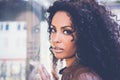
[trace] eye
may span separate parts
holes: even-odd
[[[49,33],[55,33],[57,31],[53,28],[50,28],[49,31]]]
[[[64,30],[63,33],[67,35],[70,35],[74,32],[71,30]]]

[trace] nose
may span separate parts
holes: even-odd
[[[52,39],[54,43],[60,43],[62,39],[62,37],[60,33],[57,33],[53,35]]]

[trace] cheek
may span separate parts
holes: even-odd
[[[66,46],[66,48],[71,49],[75,47],[76,47],[75,40],[75,38],[73,41],[73,37],[68,37],[64,38],[63,42],[64,40],[64,46]]]
[[[67,49],[71,50],[72,48],[72,51],[75,47],[76,49],[76,45],[74,41],[65,41],[64,44],[65,44]]]
[[[69,52],[75,53],[76,49],[77,49],[76,42],[76,37],[68,36],[70,37],[66,37],[66,39],[64,41],[64,46],[66,46],[66,50]],[[74,39],[73,40],[73,38],[74,38]]]
[[[76,52],[76,48],[77,49],[74,41],[69,41],[71,42],[66,42],[65,46],[66,44],[65,52],[68,56],[69,54],[69,57],[73,56]]]
[[[76,37],[75,34],[71,35],[62,37],[64,38],[64,42],[68,45],[73,45],[74,46],[76,41]]]
[[[75,37],[71,35],[67,35],[69,36],[64,36],[62,37],[64,41],[65,42],[69,44],[72,43],[70,44],[74,43]]]

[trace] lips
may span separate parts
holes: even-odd
[[[62,53],[64,49],[59,47],[53,47],[53,52],[58,53]]]

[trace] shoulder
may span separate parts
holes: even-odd
[[[98,75],[91,72],[84,72],[86,73],[77,74],[76,77],[77,79],[75,80],[102,80]]]
[[[92,70],[90,68],[83,66],[79,64],[77,64],[68,68],[66,68],[61,72],[63,72],[62,75],[62,80],[102,80],[100,76]]]
[[[80,67],[82,68],[78,68],[75,73],[75,77],[76,79],[74,80],[102,80],[100,76],[96,73],[88,68],[84,67]]]

